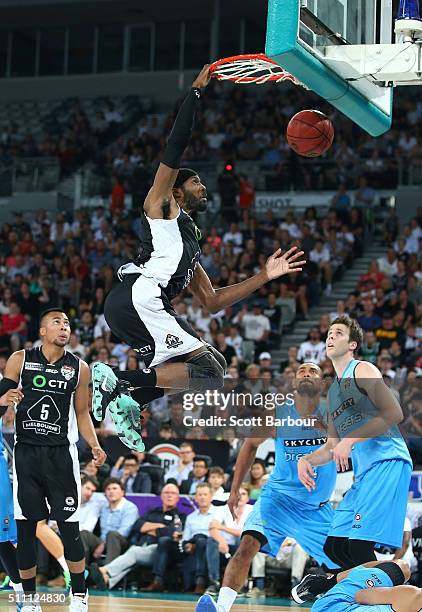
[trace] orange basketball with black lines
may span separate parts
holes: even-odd
[[[299,155],[307,157],[316,157],[321,155],[329,149],[334,139],[334,129],[332,124],[326,115],[319,111],[315,110],[302,110],[294,115],[288,123],[286,135],[289,146]]]

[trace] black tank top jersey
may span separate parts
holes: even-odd
[[[16,418],[16,441],[20,443],[44,446],[54,446],[67,445],[78,442],[78,431],[73,402],[74,393],[79,380],[80,360],[71,353],[67,352],[54,364],[49,364],[40,347],[25,350],[25,358],[21,373],[21,379],[20,383],[24,397],[17,407]]]
[[[142,249],[139,255],[134,261],[136,266],[142,267],[142,273],[157,279],[165,294],[170,300],[177,296],[191,281],[201,253],[199,242],[201,238],[201,232],[191,217],[181,209],[178,217],[172,220],[150,219],[143,213],[141,217],[141,223],[140,240]]]

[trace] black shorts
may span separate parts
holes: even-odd
[[[107,296],[104,306],[104,316],[113,334],[133,348],[144,362],[146,366],[154,366],[174,358],[191,352],[204,346],[198,335],[184,318],[177,315],[165,293],[155,280],[139,274],[126,274],[120,283],[115,286]]]
[[[64,446],[38,446],[18,443],[14,446],[14,515],[17,520],[37,520],[48,519],[58,521],[77,522],[79,518],[79,512],[81,488],[79,464],[76,445]]]

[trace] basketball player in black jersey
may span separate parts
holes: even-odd
[[[28,598],[35,591],[36,559],[35,535],[38,520],[49,518],[57,522],[64,545],[66,560],[71,574],[72,588],[71,612],[85,612],[87,608],[87,596],[84,577],[85,566],[83,546],[79,536],[78,515],[81,489],[77,448],[78,430],[92,450],[94,461],[99,467],[105,462],[106,455],[99,445],[89,412],[89,391],[90,373],[87,364],[64,349],[70,338],[70,324],[65,312],[58,308],[45,311],[40,320],[40,336],[43,344],[38,348],[21,350],[13,353],[7,362],[5,376],[0,383],[0,397],[9,390],[19,388],[21,393],[16,395],[16,441],[14,449],[14,511],[17,522],[18,545],[17,554],[22,586]],[[26,612],[35,612],[40,609],[33,601],[22,609]]]
[[[118,274],[121,283],[112,289],[105,302],[104,315],[113,333],[136,350],[146,367],[137,371],[115,372],[105,364],[97,363],[93,365],[93,414],[99,420],[104,419],[106,406],[110,405],[111,414],[120,408],[120,414],[128,407],[128,396],[123,392],[129,384],[137,408],[154,399],[179,390],[203,391],[222,387],[226,365],[224,357],[214,348],[204,343],[188,323],[174,312],[171,302],[186,286],[210,312],[217,312],[244,299],[269,281],[285,274],[301,271],[305,261],[298,261],[303,253],[293,248],[282,255],[280,248],[268,259],[264,269],[249,279],[231,286],[215,290],[206,273],[199,263],[201,233],[190,215],[207,208],[206,189],[195,170],[180,167],[180,160],[189,141],[196,110],[200,103],[201,91],[210,81],[209,65],[205,65],[193,84],[180,108],[152,186],[143,205],[140,239],[142,250],[138,258],[122,266]],[[125,442],[131,436],[122,436]]]

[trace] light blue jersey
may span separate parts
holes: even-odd
[[[354,569],[348,574],[347,578],[341,581],[321,598],[316,601],[312,607],[312,612],[353,612],[391,612],[393,609],[388,605],[365,605],[356,603],[355,600],[356,593],[361,590],[371,588],[390,587],[394,586],[389,576],[381,569],[376,567],[368,568],[361,566]]]
[[[275,468],[269,479],[269,485],[278,491],[308,505],[318,506],[323,503],[328,501],[335,486],[336,478],[336,466],[334,462],[315,468],[316,478],[315,477],[316,487],[310,494],[298,478],[298,462],[300,458],[317,450],[327,442],[327,433],[323,425],[324,420],[322,407],[317,408],[313,417],[302,418],[294,404],[286,405],[277,408],[276,415],[277,422],[283,422],[282,426],[277,427],[275,442]]]
[[[10,541],[15,543],[17,538],[16,529],[16,523],[14,518],[13,505],[13,497],[9,474],[7,461],[4,455],[4,445],[2,431],[2,419],[0,419],[0,542],[5,542]]]
[[[294,538],[308,554],[315,558],[321,564],[325,564],[332,569],[338,568],[325,554],[323,548],[335,512],[328,501],[336,483],[336,467],[334,462],[316,469],[316,489],[310,493],[299,480],[297,468],[298,460],[316,450],[326,442],[326,431],[310,418],[303,419],[294,405],[286,405],[277,408],[276,418],[281,425],[277,427],[275,443],[276,451],[275,468],[246,522],[242,533],[262,534],[268,542],[260,548],[263,552],[276,556],[282,543],[286,537]],[[322,412],[319,408],[314,415],[318,418]]]
[[[355,368],[361,361],[352,358],[340,379],[336,379],[330,387],[328,394],[329,409],[335,427],[340,438],[344,438],[379,415],[379,411],[365,393],[360,390],[355,378]],[[412,465],[411,458],[405,442],[397,426],[394,426],[380,436],[372,438],[357,444],[352,449],[352,459],[355,478],[358,479],[376,464],[382,461],[394,459],[402,460]]]
[[[382,435],[355,444],[352,448],[352,458],[355,481],[337,508],[329,533],[330,536],[361,540],[372,541],[395,548],[400,548],[402,543],[404,519],[406,515],[407,503],[412,467],[412,462],[406,445],[398,428],[394,426]],[[355,378],[355,370],[359,360],[351,359],[342,376],[331,385],[328,396],[330,414],[339,437],[343,438],[357,430],[380,413],[365,393],[360,390]],[[379,383],[374,378],[374,385]]]

